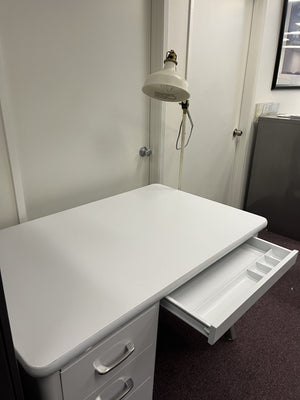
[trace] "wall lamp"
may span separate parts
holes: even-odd
[[[182,171],[184,151],[189,142],[193,128],[193,123],[188,109],[189,105],[189,100],[190,95],[187,81],[177,74],[176,70],[177,60],[177,56],[174,50],[171,50],[167,52],[164,62],[164,67],[162,70],[152,73],[147,77],[142,90],[144,93],[154,99],[166,102],[180,102],[182,110],[182,118],[176,143],[176,149],[180,151],[180,160],[178,182],[178,189],[181,190],[182,184]],[[191,124],[191,130],[187,142],[186,141],[186,119],[187,115]],[[179,147],[178,145],[180,139],[181,144]]]

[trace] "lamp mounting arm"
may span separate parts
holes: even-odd
[[[185,102],[178,103],[180,104],[183,111],[183,113],[187,114],[186,113],[188,112],[189,102],[187,99]]]
[[[178,64],[177,59],[177,55],[174,50],[169,50],[171,51],[167,51],[166,55],[166,59],[164,60],[164,64],[165,63],[169,61],[175,63],[176,66]]]
[[[179,144],[180,138],[182,138],[182,128],[184,116],[187,114],[190,124],[190,132],[187,140],[185,144],[184,143],[184,147],[187,147],[191,138],[194,125],[189,110],[188,111],[189,105],[189,101],[187,100],[184,102],[178,103],[181,105],[183,113],[183,117],[180,125],[178,134],[176,142],[176,150],[181,150],[182,143],[180,147]],[[185,132],[184,135],[185,137]]]

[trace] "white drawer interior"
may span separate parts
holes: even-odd
[[[296,262],[297,252],[288,250],[257,238],[251,239],[202,272],[193,279],[169,295],[162,301],[162,305],[207,336],[210,344],[215,343],[251,306]]]

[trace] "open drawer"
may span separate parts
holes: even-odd
[[[209,338],[207,343],[214,344],[273,284],[295,263],[298,252],[289,250],[254,237],[218,261],[162,300],[161,305]]]

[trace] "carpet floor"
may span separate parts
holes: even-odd
[[[300,254],[297,263],[235,324],[237,339],[231,342],[222,337],[214,346],[209,345],[206,338],[183,322],[162,308],[160,314],[153,400],[300,400]],[[290,249],[300,249],[300,242],[264,230],[259,236],[264,239]]]

